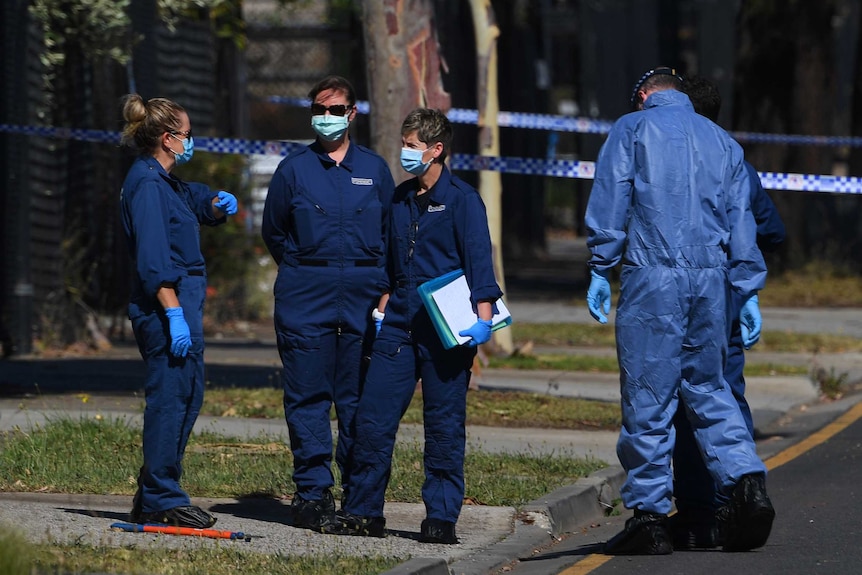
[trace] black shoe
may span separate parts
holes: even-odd
[[[634,516],[626,521],[624,530],[605,543],[603,553],[610,555],[659,555],[670,554],[674,551],[669,529],[667,516],[663,514],[655,514],[635,510]]]
[[[174,508],[162,511],[150,513],[139,513],[133,521],[137,523],[150,523],[161,524],[180,527],[186,527],[200,529],[205,529],[211,527],[216,523],[217,519],[212,515],[197,506],[180,506]]]
[[[419,541],[425,543],[448,544],[458,544],[459,541],[456,535],[455,527],[455,523],[436,519],[426,519],[421,522],[420,536]]]
[[[714,511],[708,509],[688,510],[679,509],[677,513],[669,517],[668,524],[671,533],[674,550],[709,549],[717,548],[722,545],[718,520]]]
[[[386,522],[384,517],[368,517],[356,515],[345,511],[343,509],[336,512],[336,517],[339,523],[339,530],[330,532],[341,535],[345,535],[364,536],[382,538],[386,536],[385,527]]]
[[[321,533],[333,533],[338,531],[340,524],[336,518],[334,498],[328,489],[323,492],[322,498],[317,500],[307,500],[295,493],[291,506],[292,516],[292,523],[294,527],[304,528]]]
[[[775,511],[766,492],[765,483],[765,473],[744,475],[732,491],[730,502],[719,511],[719,519],[724,540],[723,550],[728,552],[745,551],[761,547],[765,544],[769,536],[775,515]]]

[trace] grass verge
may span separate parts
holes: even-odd
[[[113,548],[109,547],[84,545],[59,545],[39,544],[30,546],[33,566],[41,572],[80,573],[113,573],[127,575],[149,575],[156,573],[163,575],[232,575],[239,573],[250,575],[288,575],[300,573],[304,575],[329,575],[336,573],[363,575],[375,575],[393,567],[402,561],[396,559],[370,556],[356,557],[342,557],[329,555],[299,556],[258,554],[239,550],[231,546],[217,547],[209,549],[138,549],[134,547]],[[30,575],[29,570],[9,575]]]
[[[617,430],[622,425],[619,404],[514,391],[490,391],[481,389],[470,391],[467,395],[467,424],[472,425],[566,429]],[[283,418],[282,390],[270,388],[247,389],[233,388],[207,389],[201,414],[223,417]],[[416,392],[408,409],[401,421],[405,423],[419,423],[423,421],[421,392]]]
[[[135,479],[140,463],[140,431],[122,419],[75,419],[63,418],[28,432],[14,431],[3,434],[0,455],[0,490],[22,492],[91,493],[96,484],[100,493],[132,495],[136,486]],[[289,449],[283,442],[264,437],[243,440],[208,433],[192,435],[184,462],[183,487],[194,497],[227,497],[236,498],[252,496],[281,498],[293,493],[292,462]],[[471,451],[466,457],[467,499],[489,505],[518,507],[605,466],[603,462],[564,455],[496,454]],[[387,501],[421,502],[420,490],[424,480],[423,455],[419,445],[400,444],[396,447]]]

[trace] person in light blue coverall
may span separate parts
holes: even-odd
[[[315,142],[283,159],[272,177],[263,212],[262,237],[279,268],[274,288],[275,301],[274,322],[283,369],[284,406],[294,464],[293,479],[297,487],[291,508],[294,526],[327,533],[336,525],[332,466],[333,443],[329,413],[334,403],[338,420],[338,439],[335,459],[345,486],[349,478],[348,458],[354,440],[353,421],[361,386],[365,343],[373,339],[373,323],[369,315],[386,288],[385,259],[386,222],[395,184],[386,162],[371,150],[350,141],[348,127],[356,115],[354,89],[346,79],[332,75],[318,82],[311,90],[311,124],[317,136]]]
[[[681,399],[712,480],[731,498],[726,510],[724,550],[748,550],[765,544],[775,514],[765,490],[765,467],[757,455],[754,442],[722,373],[730,330],[730,290],[746,301],[741,320],[749,329],[747,345],[755,342],[761,328],[752,311],[757,301],[752,299],[765,283],[766,267],[755,241],[755,223],[750,210],[749,183],[740,146],[715,124],[695,113],[687,96],[679,91],[682,79],[670,68],[657,68],[644,75],[634,90],[644,110],[624,115],[614,124],[600,152],[586,214],[591,277],[587,300],[592,317],[605,324],[610,308],[609,272],[621,262],[620,293],[615,324],[621,383],[622,428],[616,452],[628,476],[620,493],[625,507],[635,511],[624,530],[605,544],[606,554],[666,554],[674,552],[666,518],[672,507],[673,478],[670,464],[675,438],[672,420]]]
[[[674,477],[674,496],[676,500],[677,513],[671,517],[674,549],[712,548],[720,545],[716,513],[727,501],[717,490],[699,453],[683,404],[675,415],[676,440],[673,457]],[[745,397],[745,382],[743,371],[745,363],[743,337],[739,316],[744,303],[736,292],[731,292],[731,331],[724,371],[724,376],[738,404],[749,432],[754,436],[754,426],[750,408]],[[785,239],[785,227],[773,202],[763,188],[757,171],[747,160],[744,164],[749,176],[751,209],[757,226],[757,244],[763,252],[776,250]],[[717,123],[721,105],[721,97],[716,85],[702,76],[686,77],[682,89],[689,97],[696,112]]]
[[[121,217],[134,270],[128,310],[136,340],[147,368],[143,430],[143,463],[130,517],[134,523],[159,523],[197,528],[211,527],[217,519],[199,507],[190,505],[190,498],[180,487],[184,451],[202,404],[205,384],[203,317],[206,288],[206,271],[199,238],[200,225],[218,225],[237,211],[237,199],[227,191],[214,192],[204,184],[183,181],[171,174],[174,167],[191,160],[194,146],[189,118],[182,106],[163,98],[154,98],[145,102],[138,94],[130,94],[124,100],[123,113],[126,123],[122,137],[123,144],[139,151],[139,155],[129,170],[121,191]]]
[[[460,513],[465,490],[464,475],[466,398],[476,346],[490,340],[494,303],[502,294],[494,275],[490,237],[484,203],[476,190],[450,173],[444,162],[451,148],[452,130],[450,122],[442,111],[420,108],[409,113],[402,124],[402,168],[416,176],[398,186],[392,203],[388,260],[390,296],[382,298],[377,310],[383,314],[356,417],[356,438],[348,487],[339,516],[343,523],[343,534],[381,537],[385,536],[384,495],[389,481],[393,450],[399,422],[409,405],[417,383],[421,378],[425,437],[423,499],[427,514],[420,527],[420,541],[445,544],[458,543],[455,528]],[[463,270],[477,315],[476,324],[459,334],[471,338],[464,344],[445,350],[416,288],[427,281],[458,269]]]

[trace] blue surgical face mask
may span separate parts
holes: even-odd
[[[311,119],[311,124],[314,130],[323,140],[330,141],[334,141],[339,139],[346,133],[349,123],[347,115],[343,116],[337,116],[328,114],[322,115],[314,115]]]
[[[430,166],[433,159],[426,163],[422,163],[422,156],[428,149],[422,150],[418,150],[410,148],[402,148],[400,158],[402,168],[409,173],[417,176],[423,174]]]
[[[183,146],[183,153],[179,154],[175,153],[175,157],[176,165],[181,165],[187,163],[192,159],[194,151],[194,142],[193,137],[190,136],[183,140],[181,140],[172,134],[169,135],[182,142]]]

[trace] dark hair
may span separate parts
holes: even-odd
[[[338,91],[344,94],[350,106],[354,105],[356,101],[355,91],[351,83],[345,78],[335,75],[330,75],[320,81],[309,91],[308,96],[313,103],[319,93],[328,90]]]
[[[417,138],[430,147],[438,142],[443,143],[443,152],[435,159],[441,163],[445,160],[451,148],[453,133],[451,123],[445,114],[440,109],[418,108],[410,112],[403,121],[401,131],[402,136],[412,133],[417,131]]]
[[[706,78],[701,76],[694,76],[686,79],[683,83],[682,91],[688,95],[696,112],[708,118],[714,122],[717,122],[722,102],[718,88],[713,82]]]
[[[635,85],[632,91],[630,99],[631,109],[636,110],[639,103],[637,94],[641,90],[651,90],[656,88],[681,90],[683,79],[674,68],[664,66],[660,66],[644,73]]]
[[[139,94],[128,94],[123,99],[123,116],[126,123],[123,129],[121,139],[121,145],[127,146],[141,152],[150,152],[157,147],[162,133],[178,130],[181,126],[180,114],[185,112],[183,107],[170,100],[163,98],[153,98],[145,102]]]

